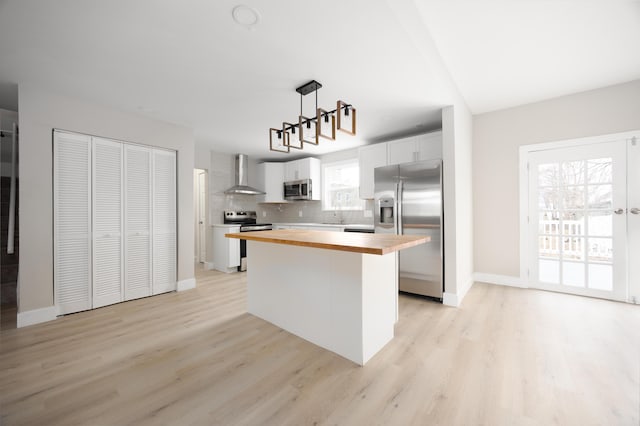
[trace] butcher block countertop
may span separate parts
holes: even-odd
[[[287,229],[283,230],[261,231],[225,234],[225,237],[262,242],[318,248],[367,254],[383,255],[418,245],[425,243],[431,240],[429,236],[383,234],[349,233],[320,231],[297,229]]]

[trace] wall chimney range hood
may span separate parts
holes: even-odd
[[[262,191],[249,186],[248,185],[248,159],[247,155],[241,154],[237,154],[235,157],[235,185],[223,192],[229,195],[239,194],[242,195],[261,195],[266,193]]]

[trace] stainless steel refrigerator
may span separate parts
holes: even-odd
[[[425,161],[376,168],[374,172],[375,186],[375,233],[390,233],[403,235],[427,235],[431,237],[428,243],[399,251],[399,290],[405,292],[433,297],[442,300],[444,287],[443,274],[443,225],[442,202],[442,160],[429,160]]]

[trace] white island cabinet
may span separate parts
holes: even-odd
[[[216,270],[227,273],[237,272],[237,267],[240,266],[240,241],[225,238],[225,233],[236,233],[240,232],[240,225],[216,224],[213,227],[213,265]]]
[[[334,352],[362,366],[387,344],[394,337],[394,327],[397,317],[397,294],[396,251],[424,243],[430,239],[426,236],[327,232],[304,230],[274,230],[268,231],[227,234],[228,238],[247,239],[247,255],[251,266],[247,272],[247,286],[248,312],[317,345]]]

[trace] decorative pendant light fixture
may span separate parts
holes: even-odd
[[[305,144],[319,145],[320,138],[336,140],[336,129],[351,135],[356,135],[356,109],[351,105],[338,99],[335,110],[325,110],[317,106],[317,90],[323,86],[318,82],[313,80],[295,89],[300,95],[300,114],[296,123],[283,122],[281,128],[269,128],[269,145],[271,151],[287,153],[292,149],[302,150]],[[303,116],[302,105],[302,97],[310,93],[315,93],[315,117]]]

